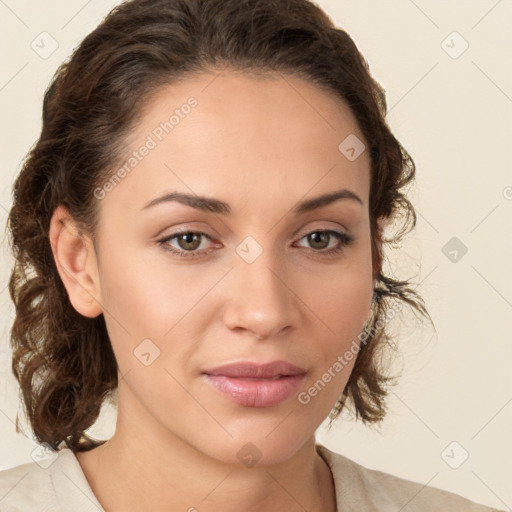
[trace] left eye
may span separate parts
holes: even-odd
[[[325,251],[326,247],[315,247],[321,251],[314,251],[323,254],[329,254],[338,252],[342,250],[344,246],[346,246],[353,242],[353,238],[346,234],[331,230],[317,230],[310,233],[301,238],[307,238],[309,243],[318,244],[323,245],[327,239],[329,242],[333,237],[338,240],[339,244],[336,246]]]
[[[206,233],[194,231],[182,231],[157,241],[165,250],[182,257],[193,257],[200,256],[209,250],[207,249],[198,250],[204,237],[211,242],[211,237]],[[350,235],[331,230],[317,230],[304,235],[300,240],[307,239],[309,244],[314,244],[313,251],[321,255],[329,255],[341,252],[345,247],[350,245],[355,240]],[[325,250],[324,244],[327,242],[327,248],[333,236],[339,242],[336,246]],[[178,244],[177,248],[169,243],[175,239]]]

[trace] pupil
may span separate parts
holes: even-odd
[[[197,243],[197,239],[195,245],[193,239],[198,237],[198,235],[194,233],[188,233],[181,235],[180,241],[185,243],[185,247],[181,248],[196,249],[198,245]],[[191,244],[194,246],[190,247],[186,247],[187,244]]]
[[[322,243],[322,238],[324,243],[328,240],[329,234],[324,232],[318,232],[310,235],[310,242],[312,242],[312,246],[313,245],[319,242],[321,245]]]

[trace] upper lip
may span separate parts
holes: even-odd
[[[262,364],[247,362],[240,362],[223,365],[215,368],[205,370],[203,373],[213,376],[222,376],[238,378],[272,378],[282,376],[300,375],[306,373],[304,369],[282,360]]]

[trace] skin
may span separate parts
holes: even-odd
[[[347,382],[356,358],[346,365],[308,404],[299,403],[298,393],[311,387],[355,341],[369,315],[373,285],[369,214],[370,158],[367,150],[350,162],[337,147],[351,133],[366,142],[347,103],[298,76],[276,74],[263,78],[224,69],[198,75],[160,90],[145,107],[144,115],[130,137],[130,152],[139,148],[156,127],[193,95],[199,103],[126,177],[99,201],[100,219],[95,247],[86,235],[79,236],[73,220],[62,206],[54,210],[49,237],[57,266],[75,310],[90,318],[103,314],[119,368],[118,419],[114,436],[102,446],[76,455],[96,497],[107,511],[173,510],[228,511],[335,511],[335,492],[330,469],[315,450],[314,432],[327,416]],[[237,361],[266,362],[282,359],[308,370],[300,391],[276,406],[259,408],[240,406],[209,386],[200,375],[203,369]],[[203,212],[173,201],[142,211],[144,205],[165,191],[177,191],[213,197],[230,203],[231,216]],[[204,254],[192,259],[170,254],[157,241],[184,228],[207,233],[212,239],[200,238],[195,247]],[[295,203],[344,188],[358,195],[363,205],[347,198],[296,217],[292,212]],[[315,243],[305,235],[323,230],[333,230],[351,235],[355,241],[330,258],[321,253],[340,244],[335,237]],[[161,352],[147,367],[133,353],[144,339],[151,339]],[[250,264],[235,251],[248,235],[255,239],[263,252]],[[236,455],[247,442],[261,457],[253,467],[244,466]],[[176,238],[166,244],[184,252],[191,249]]]

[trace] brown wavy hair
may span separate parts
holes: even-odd
[[[93,239],[98,219],[98,202],[92,192],[109,178],[124,157],[127,137],[141,115],[146,101],[162,87],[201,72],[223,68],[258,73],[292,73],[315,83],[348,103],[366,139],[371,158],[370,215],[373,270],[378,280],[374,291],[375,307],[369,337],[362,345],[347,384],[330,415],[332,421],[349,404],[365,424],[379,423],[386,414],[385,398],[393,379],[386,373],[379,349],[391,342],[385,328],[373,329],[376,322],[382,322],[393,301],[402,302],[429,319],[422,297],[406,282],[382,274],[383,255],[378,242],[397,242],[417,224],[414,208],[401,189],[414,179],[415,162],[392,133],[385,119],[387,108],[384,88],[371,76],[368,64],[347,32],[337,27],[319,7],[307,0],[132,0],[116,6],[58,69],[44,95],[42,133],[25,158],[13,189],[13,204],[8,217],[9,240],[15,260],[9,282],[9,292],[16,309],[11,331],[12,369],[19,384],[24,410],[37,440],[58,450],[63,441],[74,451],[86,451],[104,442],[92,439],[84,431],[95,423],[104,400],[114,395],[118,382],[118,369],[103,317],[85,318],[74,309],[58,273],[49,242],[49,224],[56,206],[64,204],[82,231]],[[382,217],[402,225],[393,238],[385,240],[376,222]],[[19,414],[15,427],[19,433]]]

